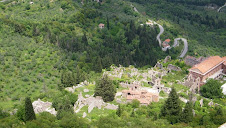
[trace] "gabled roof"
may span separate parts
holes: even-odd
[[[212,56],[198,64],[193,66],[190,70],[190,71],[199,72],[200,74],[204,74],[206,73],[213,68],[219,64],[223,63],[224,61],[221,57],[217,56]]]
[[[166,39],[165,42],[170,42],[171,40],[170,39]]]

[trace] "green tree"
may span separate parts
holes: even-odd
[[[136,99],[132,100],[131,104],[132,108],[138,108],[140,105],[140,101]]]
[[[172,87],[172,89],[167,100],[166,101],[161,110],[160,116],[165,118],[170,121],[171,124],[177,123],[179,121],[181,110],[181,102],[177,93],[174,87]]]
[[[35,120],[36,118],[33,107],[31,101],[29,97],[28,96],[25,100],[25,121]]]
[[[63,86],[64,87],[68,87],[73,86],[73,85],[75,82],[74,76],[72,72],[68,71],[63,71],[61,75],[61,83]]]
[[[116,112],[116,113],[120,118],[122,111],[121,106],[120,103]]]
[[[134,117],[135,117],[135,112],[133,108],[131,115],[129,116]]]
[[[220,83],[220,81],[212,79],[208,80],[206,84],[202,86],[201,87],[200,89],[201,95],[207,98],[212,98],[210,99],[218,98],[222,98],[223,95],[221,87],[222,83]]]
[[[113,86],[113,81],[109,79],[107,75],[104,75],[97,83],[95,90],[95,96],[101,96],[105,102],[109,101],[113,101],[114,100],[115,92],[116,94],[116,89],[114,85]]]
[[[18,108],[16,115],[17,118],[22,121],[25,121],[25,109],[24,105],[20,105]]]
[[[107,16],[107,28],[109,31],[110,27],[109,18]]]
[[[85,78],[85,77],[83,72],[77,64],[76,71],[74,78],[75,76],[75,80],[76,84],[78,84],[86,79]]]
[[[210,114],[213,122],[218,125],[220,125],[224,123],[225,121],[226,123],[226,115],[223,111],[222,107],[216,107],[214,111],[213,110],[214,114]]]
[[[193,118],[192,107],[192,103],[191,102],[187,102],[185,107],[182,113],[181,114],[180,119],[181,121],[186,123],[191,122]]]

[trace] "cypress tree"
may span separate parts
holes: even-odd
[[[110,29],[109,18],[107,16],[107,29],[109,30]]]
[[[83,72],[77,64],[75,76],[75,80],[76,84],[80,84],[79,83],[85,80],[85,77]]]
[[[121,110],[120,103],[116,112],[116,113],[120,118],[122,111]]]
[[[172,87],[172,89],[167,100],[166,101],[161,110],[160,116],[163,117],[164,117],[168,120],[169,120],[171,124],[177,123],[179,120],[180,115],[181,111],[181,107],[180,102],[181,102],[174,87]]]
[[[86,45],[88,45],[88,40],[86,34],[85,32],[82,38],[82,42]]]
[[[191,122],[193,118],[192,107],[192,103],[191,102],[187,102],[185,107],[180,117],[180,119],[181,121],[186,123]]]
[[[25,121],[35,120],[36,118],[33,108],[31,101],[29,97],[28,96],[25,100]]]
[[[135,117],[135,113],[134,108],[130,116],[133,117]]]

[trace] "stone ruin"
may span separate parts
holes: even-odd
[[[140,83],[141,82],[135,81],[131,83],[127,82],[121,82],[120,85],[121,86],[124,88],[131,88],[135,86],[140,86],[142,84]]]
[[[102,74],[104,75],[102,76],[107,75],[110,77],[117,78],[121,78],[125,70],[125,68],[120,65],[119,67],[113,66],[112,66],[109,68],[113,71],[106,71]]]
[[[192,56],[186,56],[184,60],[186,65],[193,66],[200,63],[206,59],[208,58],[206,57],[202,57],[196,58]]]
[[[74,105],[74,109],[75,113],[78,113],[84,106],[88,106],[88,113],[90,113],[95,107],[99,109],[105,108],[108,109],[116,110],[118,107],[117,105],[109,104],[110,103],[105,103],[101,97],[99,96],[95,97],[91,96],[87,98],[85,98],[81,95],[83,94],[81,93],[78,95],[78,99]]]
[[[123,90],[122,93],[122,97],[125,97],[127,102],[130,102],[135,99],[139,101],[141,105],[147,105],[152,102],[158,102],[159,100],[159,93],[156,93],[150,92],[146,89],[143,89],[139,86],[136,86],[129,88],[129,90]]]
[[[34,111],[36,114],[39,113],[44,112],[48,112],[56,116],[57,112],[55,109],[56,108],[51,108],[52,104],[51,102],[47,102],[41,101],[39,98],[38,100],[33,102],[32,105],[34,109]]]
[[[199,77],[195,79],[195,78],[192,77],[192,74],[190,74],[187,79],[188,80],[185,80],[182,84],[186,86],[190,87],[190,91],[194,93],[196,93],[197,90],[199,93],[200,87],[200,82],[201,82]]]
[[[203,107],[203,100],[202,98],[199,102],[201,107]]]
[[[170,64],[167,66],[167,69],[171,71],[171,70],[176,71],[181,71],[181,68],[177,66]]]
[[[171,60],[171,56],[166,56],[163,62],[166,63]]]
[[[75,89],[85,86],[92,84],[95,85],[95,80],[93,83],[89,82],[88,82],[85,80],[86,81],[82,82],[76,86],[68,87],[64,89],[70,92],[74,93]]]
[[[163,69],[163,65],[160,63],[158,61],[154,67],[156,67],[162,69]]]

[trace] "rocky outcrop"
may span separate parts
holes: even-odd
[[[39,113],[44,112],[48,112],[56,116],[57,112],[55,109],[56,108],[51,108],[52,104],[53,103],[46,101],[48,102],[41,101],[39,98],[38,100],[33,102],[32,104],[34,109],[34,111],[36,114]]]

